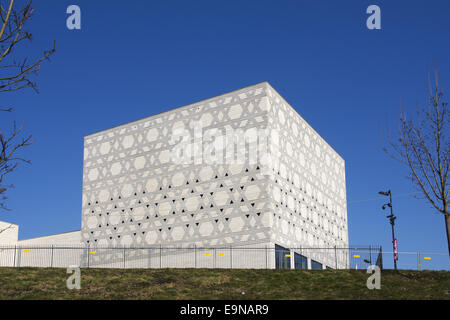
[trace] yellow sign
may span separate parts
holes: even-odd
[[[31,251],[27,249],[28,250],[24,250],[25,253],[27,253]]]
[[[224,256],[226,254],[222,253],[217,254],[220,256]]]
[[[211,254],[209,253],[205,253],[205,256],[209,256]]]
[[[431,257],[424,257],[425,260],[431,260]]]
[[[291,255],[289,254],[285,254],[285,257],[291,257]]]
[[[95,251],[89,251],[90,254],[95,254]]]
[[[359,255],[353,255],[354,258],[359,258],[361,256]]]

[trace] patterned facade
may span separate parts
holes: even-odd
[[[84,154],[81,240],[85,245],[116,247],[120,246],[139,247],[151,246],[196,247],[267,246],[273,248],[275,244],[290,248],[347,247],[348,243],[344,161],[297,113],[266,81],[258,84],[87,136],[84,142]],[[235,147],[246,155],[246,163],[233,163],[226,158],[222,163],[209,164],[204,161],[180,164],[173,161],[173,151],[179,142],[172,135],[178,130],[186,130],[195,155],[203,146],[196,139],[195,124],[201,123],[203,130],[215,129],[219,132],[260,129],[278,133],[279,143],[269,145],[270,162],[259,159],[254,163],[247,160],[250,150],[245,146]],[[316,253],[313,258],[327,265],[345,266],[347,257],[343,255],[332,258],[330,254]]]
[[[269,126],[280,133],[279,146],[277,153],[278,160],[272,169],[274,174],[270,176],[270,189],[269,193],[274,205],[271,242],[290,248],[348,248],[348,230],[346,200],[345,163],[343,159],[274,89],[269,86],[266,90],[270,105],[269,118]],[[346,266],[348,262],[348,255],[345,250],[335,251],[328,249],[322,250],[303,250],[305,255],[329,266],[336,266],[336,253],[338,265],[342,267]]]

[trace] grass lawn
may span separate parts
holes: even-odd
[[[450,299],[450,271],[401,271],[397,273],[391,270],[381,271],[381,290],[370,290],[365,286],[369,275],[363,270],[258,270],[228,269],[81,269],[81,290],[67,290],[66,281],[69,276],[64,269],[34,268],[0,268],[0,299],[271,299],[422,299]]]

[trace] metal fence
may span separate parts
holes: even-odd
[[[450,258],[448,253],[430,252],[421,252],[417,251],[413,252],[403,252],[399,251],[398,256],[397,265],[398,269],[411,270],[450,270]],[[375,264],[377,260],[381,260],[382,267],[385,269],[394,269],[393,258],[393,251],[384,251],[380,249],[379,253],[375,256],[372,250],[357,248],[350,248],[349,256],[350,260],[349,263],[351,269],[366,269],[370,264]]]
[[[383,252],[380,246],[341,248],[285,248],[277,246],[253,247],[215,247],[207,248],[187,247],[183,248],[165,247],[99,247],[69,246],[0,246],[0,267],[39,267],[62,268],[75,265],[84,268],[240,268],[275,269],[365,269],[370,265],[377,265],[385,269],[392,269],[392,252]],[[398,268],[403,269],[428,270],[450,270],[450,260],[448,254],[440,253],[410,252],[399,252]]]
[[[450,270],[450,258],[448,253],[428,252],[398,252],[398,258],[397,265],[399,269],[420,270]],[[383,252],[384,269],[385,268],[393,269],[393,252]]]

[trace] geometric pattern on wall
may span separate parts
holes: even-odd
[[[279,131],[279,161],[270,180],[270,194],[274,204],[272,241],[287,247],[329,248],[333,247],[348,248],[348,230],[346,201],[345,164],[344,159],[269,85],[266,90],[270,106],[268,113],[269,126]],[[323,263],[334,266],[335,262],[334,252],[320,251],[316,250],[314,254],[309,254],[310,258]],[[342,267],[347,265],[348,258],[341,249],[338,253],[338,264]]]
[[[263,243],[270,241],[271,204],[267,197],[268,182],[257,164],[224,165],[176,165],[170,161],[170,153],[174,145],[171,136],[174,129],[183,128],[192,131],[194,121],[201,121],[204,129],[217,128],[223,130],[228,127],[234,129],[265,128],[267,124],[267,99],[264,95],[264,83],[159,114],[85,137],[83,178],[82,239],[86,244],[116,246],[169,245],[186,246],[194,244],[200,246]]]
[[[287,247],[348,247],[348,237],[345,180],[345,162],[267,82],[258,84],[90,135],[85,137],[84,148],[82,220],[82,241],[88,245],[131,246],[161,245],[168,246],[211,246],[274,243]],[[177,165],[170,161],[170,153],[174,146],[171,136],[174,129],[183,128],[193,132],[194,121],[200,121],[205,129],[216,128],[223,131],[227,128],[239,129],[260,128],[277,129],[280,133],[280,142],[277,150],[279,163],[274,165],[272,175],[263,175],[260,163],[239,165],[221,164]],[[325,262],[328,257],[317,254],[314,259]],[[339,264],[345,264],[348,257],[339,256]]]

